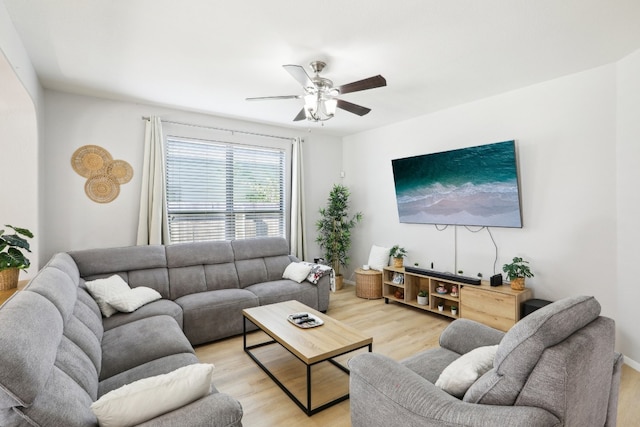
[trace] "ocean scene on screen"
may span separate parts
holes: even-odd
[[[522,227],[515,146],[515,140],[437,153],[392,160],[394,178],[399,220],[404,223],[417,223],[505,227]]]

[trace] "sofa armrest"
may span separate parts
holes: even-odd
[[[353,427],[369,427],[397,425],[416,426],[495,426],[499,425],[536,427],[561,425],[560,420],[544,409],[532,407],[483,405],[463,402],[448,394],[397,362],[382,355],[374,353],[367,353],[356,356],[349,361],[350,375],[350,395],[351,421]]]
[[[242,427],[241,420],[243,415],[243,411],[239,402],[227,394],[221,393],[213,393],[209,395],[173,411],[164,414],[139,425],[143,427],[160,427],[183,426],[196,427],[194,426],[221,427]]]
[[[457,319],[445,328],[440,337],[439,342],[440,346],[460,354],[464,354],[478,347],[496,345],[500,343],[505,333],[475,321],[467,319]]]

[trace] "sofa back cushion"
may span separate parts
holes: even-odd
[[[80,276],[87,281],[106,277],[116,274],[120,275],[131,288],[145,286],[156,290],[165,298],[169,298],[170,294],[165,247],[161,245],[151,245],[147,246],[135,246],[116,248],[109,248],[93,249],[68,252],[77,265]]]
[[[166,247],[167,264],[169,268],[170,296],[174,300],[185,295],[206,291],[224,289],[239,288],[239,283],[234,261],[233,250],[229,241],[207,241],[170,245]]]
[[[530,375],[540,360],[543,353],[547,348],[555,346],[596,319],[600,312],[600,305],[593,297],[579,296],[564,299],[543,307],[516,323],[504,336],[498,348],[494,362],[494,367],[471,386],[464,397],[464,401],[475,403],[498,405],[514,405]]]
[[[240,286],[243,288],[258,283],[283,279],[282,275],[287,266],[293,261],[289,254],[289,246],[286,239],[278,237],[262,237],[258,238],[236,240],[230,241],[233,248]]]

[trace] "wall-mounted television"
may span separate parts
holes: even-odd
[[[521,206],[515,140],[391,160],[392,165],[399,218],[401,223],[414,223],[521,228],[522,224]]]

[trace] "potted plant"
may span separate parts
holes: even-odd
[[[0,290],[6,290],[16,288],[19,276],[19,270],[28,268],[31,265],[29,259],[27,259],[22,251],[31,252],[29,243],[25,238],[33,238],[32,232],[27,229],[5,225],[13,230],[14,234],[5,234],[5,230],[0,230]]]
[[[418,293],[417,297],[417,301],[418,305],[427,305],[428,303],[428,294],[427,290],[420,290]]]
[[[523,260],[521,257],[514,257],[511,263],[503,265],[503,270],[507,275],[509,279],[511,288],[515,290],[523,290],[525,287],[525,278],[529,277],[530,278],[535,276],[531,271],[528,265],[528,261]]]
[[[348,214],[350,193],[344,185],[335,184],[329,195],[327,206],[319,210],[320,218],[316,223],[316,227],[318,234],[316,241],[324,252],[324,259],[335,270],[336,285],[336,289],[341,289],[343,280],[340,270],[341,265],[346,267],[349,261],[348,253],[351,243],[351,231],[362,218],[362,213],[358,212],[352,216]]]
[[[403,248],[398,245],[394,245],[390,250],[389,256],[393,258],[394,262],[394,267],[398,268],[402,268],[403,266],[403,260],[407,255],[407,251]]]
[[[451,312],[453,316],[457,315],[457,306],[453,305],[451,307]]]

